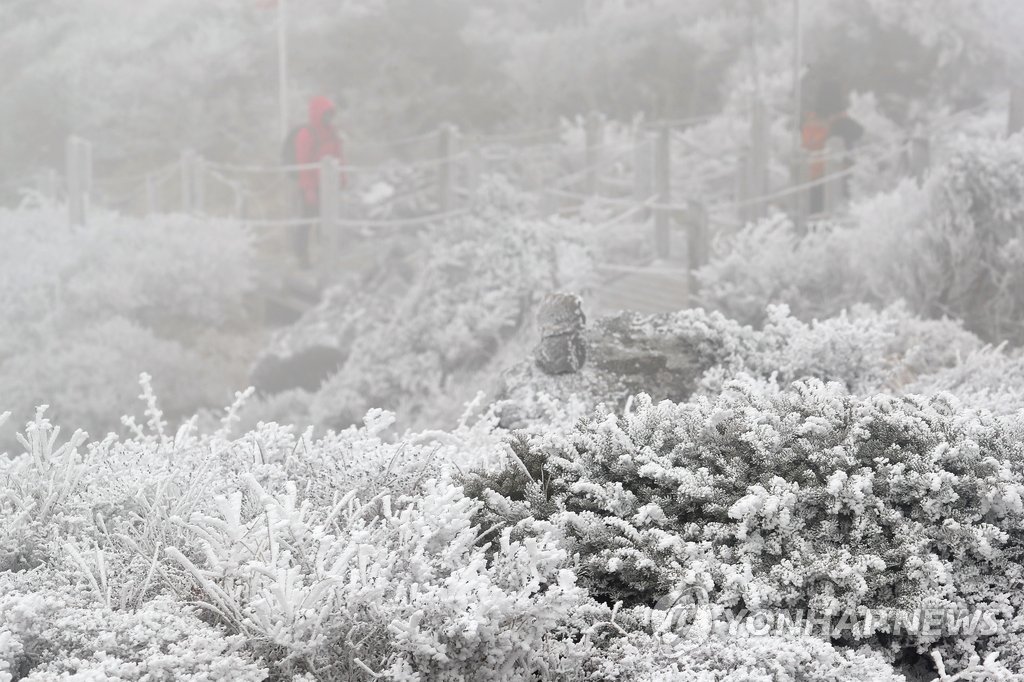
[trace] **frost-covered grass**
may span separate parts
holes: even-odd
[[[245,321],[245,297],[254,286],[253,236],[238,225],[180,215],[160,215],[139,219],[95,209],[88,227],[69,229],[64,211],[53,205],[0,210],[0,309],[4,310],[0,334],[0,399],[20,422],[29,419],[37,404],[49,404],[56,419],[100,434],[120,428],[118,418],[135,400],[139,373],[151,373],[170,415],[190,415],[201,407],[221,406],[246,379],[246,346],[252,342]],[[8,438],[0,440],[0,449],[14,442]]]

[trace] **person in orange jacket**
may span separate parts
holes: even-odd
[[[343,163],[343,149],[341,139],[332,125],[335,109],[334,103],[326,96],[315,96],[308,102],[309,121],[291,134],[289,143],[294,163],[301,165],[317,164],[325,158],[332,157]],[[320,201],[320,173],[318,168],[307,168],[299,171],[298,176],[299,196],[302,216],[308,218],[319,217]],[[302,267],[306,268],[310,267],[310,238],[312,231],[312,225],[303,225],[296,228],[294,245],[296,254]],[[341,187],[346,185],[345,173],[341,174]]]
[[[820,118],[816,112],[809,112],[805,115],[801,130],[801,139],[804,150],[811,153],[819,153],[824,151],[829,135],[829,122]],[[824,176],[825,165],[822,159],[815,159],[810,163],[808,180],[816,180]]]
[[[801,127],[801,140],[803,149],[810,154],[823,154],[830,138],[841,137],[849,150],[863,136],[863,127],[846,113],[846,98],[837,82],[830,80],[822,84],[819,91],[817,111],[812,111],[805,114]],[[813,215],[824,211],[824,185],[819,183],[809,189],[809,212]],[[814,182],[824,177],[826,169],[826,162],[824,158],[813,158],[809,164],[807,181]]]

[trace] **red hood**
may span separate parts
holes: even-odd
[[[334,111],[335,107],[332,101],[328,98],[324,96],[315,96],[309,100],[309,120],[311,125],[321,128],[324,127],[324,114]]]

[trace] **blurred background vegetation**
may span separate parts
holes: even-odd
[[[292,0],[289,17],[292,124],[302,123],[309,94],[328,94],[342,104],[338,123],[346,137],[380,140],[434,130],[447,121],[470,133],[534,130],[595,109],[620,120],[687,117],[720,112],[731,99],[757,92],[777,119],[792,120],[792,56],[794,43],[793,0],[560,0],[556,2],[500,0]],[[175,157],[182,148],[194,148],[210,158],[278,157],[276,10],[268,0],[151,0],[141,4],[109,0],[7,0],[0,7],[0,185],[46,167],[61,168],[64,138],[73,132],[96,142],[98,166],[122,168]],[[838,81],[846,92],[873,93],[886,117],[908,126],[930,109],[969,105],[994,87],[1002,88],[1020,72],[1021,4],[1010,0],[909,0],[905,2],[818,0],[802,3],[805,102],[813,103],[816,82]]]

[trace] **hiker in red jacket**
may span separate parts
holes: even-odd
[[[342,161],[342,141],[331,124],[336,108],[331,100],[323,96],[314,96],[309,103],[309,122],[294,133],[294,160],[297,165],[315,164],[328,157],[332,157]],[[319,196],[320,174],[318,168],[310,168],[299,171],[298,178],[302,216],[312,218],[319,216]],[[295,249],[301,265],[308,268],[310,264],[309,243],[312,230],[312,225],[301,225],[295,232]],[[345,174],[341,173],[341,186],[345,187]]]

